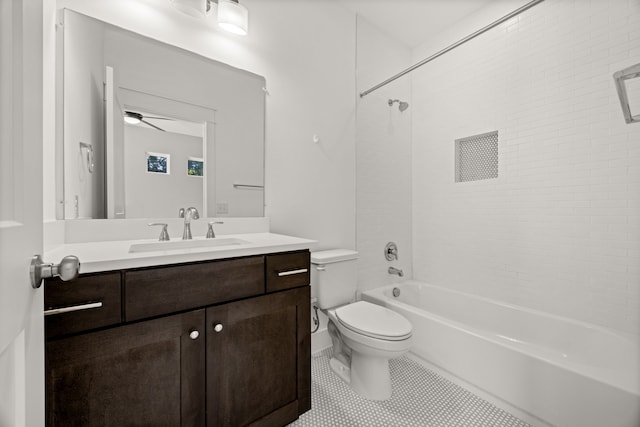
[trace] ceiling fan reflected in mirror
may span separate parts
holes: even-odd
[[[162,120],[174,120],[166,117],[161,117],[145,116],[141,113],[130,111],[124,111],[124,121],[129,124],[136,124],[143,123],[146,125],[156,129],[160,131],[166,132],[165,130],[153,124],[145,119]]]

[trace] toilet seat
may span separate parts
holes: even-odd
[[[411,336],[412,330],[412,325],[408,320],[399,314],[385,307],[374,304],[364,301],[357,302],[340,307],[335,310],[336,317],[340,324],[354,332],[367,336],[383,340],[396,341],[405,340]]]

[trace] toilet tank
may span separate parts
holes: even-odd
[[[311,285],[315,290],[317,297],[317,303],[319,308],[326,309],[346,304],[354,300],[357,284],[357,252],[345,249],[334,249],[311,253]]]

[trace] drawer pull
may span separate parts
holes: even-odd
[[[278,276],[280,277],[287,276],[291,275],[304,273],[308,272],[308,269],[305,268],[303,269],[292,270],[288,271],[278,272]]]
[[[91,303],[73,306],[53,309],[45,310],[44,312],[44,316],[48,316],[53,315],[65,313],[90,309],[97,308],[101,308],[104,304],[101,302],[97,302],[95,303]]]

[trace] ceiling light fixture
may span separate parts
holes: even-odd
[[[140,113],[133,112],[129,111],[125,111],[124,114],[124,121],[129,124],[137,124],[141,122],[143,117]]]
[[[236,0],[170,0],[174,7],[187,15],[198,18],[204,18],[211,14],[214,8],[217,6],[217,22],[220,27],[232,33],[239,35],[246,35],[248,31],[248,9]]]
[[[238,0],[218,0],[218,4],[217,21],[219,26],[224,29],[235,34],[242,35],[246,35],[248,30],[248,12],[247,8],[239,3]]]

